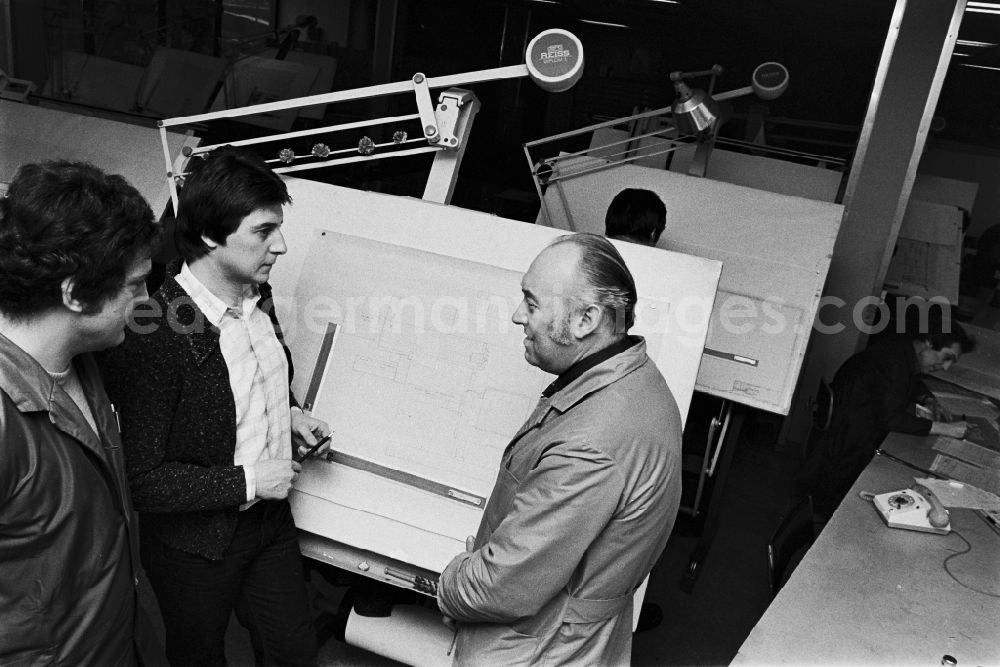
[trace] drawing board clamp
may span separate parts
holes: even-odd
[[[509,319],[521,300],[520,278],[539,251],[563,232],[455,207],[288,178],[294,204],[286,209],[283,229],[289,252],[272,273],[275,303],[297,368],[292,390],[334,431],[330,458],[308,461],[291,497],[297,527],[357,551],[359,560],[350,568],[358,572],[374,553],[424,572],[439,573],[476,530],[504,448],[531,411],[542,389],[554,378],[525,363],[522,330]],[[640,299],[633,333],[641,334],[685,415],[690,402],[721,268],[717,261],[636,246],[621,250],[636,279]],[[380,572],[379,578],[399,583]]]

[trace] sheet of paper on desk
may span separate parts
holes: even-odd
[[[940,405],[958,418],[964,415],[968,417],[980,417],[990,419],[995,418],[998,409],[989,401],[979,397],[947,392],[935,392],[934,395]]]
[[[989,470],[972,465],[946,455],[937,454],[929,470],[939,475],[977,487],[995,494],[1000,495],[1000,475],[994,470]]]
[[[933,446],[934,450],[980,468],[991,469],[995,474],[1000,474],[1000,453],[965,440],[959,440],[942,436],[935,441]]]
[[[935,376],[969,390],[1000,400],[1000,388],[997,384],[996,377],[972,368],[957,365],[950,368],[947,372],[939,373]]]
[[[971,485],[956,481],[933,478],[915,478],[915,481],[930,489],[941,501],[945,507],[954,508],[960,508],[979,509],[993,513],[1000,512],[1000,496],[983,490]]]
[[[983,417],[966,416],[966,420],[968,424],[968,429],[964,438],[965,440],[987,448],[996,452],[1000,452],[1000,431],[996,422],[989,418]]]

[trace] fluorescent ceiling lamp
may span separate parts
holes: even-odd
[[[607,22],[585,19],[579,19],[581,22],[593,25],[603,26],[604,27],[621,28],[628,29],[630,26],[623,24]]]
[[[1000,7],[993,8],[989,8],[967,7],[965,10],[966,13],[972,13],[995,14],[1000,14]]]
[[[679,0],[649,0],[652,2],[668,4],[680,4]]]
[[[956,44],[960,46],[976,47],[985,48],[989,48],[998,46],[999,45],[996,43],[985,42],[979,41],[958,39]]]
[[[533,2],[545,4],[550,4],[557,5],[561,3],[557,0],[532,0]]]
[[[973,64],[963,63],[959,65],[962,66],[972,68],[991,70],[1000,71],[1000,67],[992,66],[979,65]]]
[[[967,7],[991,8],[1000,9],[1000,2],[987,2],[971,0],[967,3]]]
[[[969,57],[970,55],[971,54],[957,52],[953,52],[952,55],[954,57]]]

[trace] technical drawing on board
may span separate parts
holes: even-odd
[[[304,270],[327,261],[338,269],[337,294],[325,295],[347,306],[319,369],[322,378],[311,401],[313,414],[339,427],[332,440],[332,448],[389,468],[405,468],[408,472],[482,497],[490,491],[495,473],[494,465],[508,439],[529,414],[542,388],[549,382],[545,375],[509,352],[520,345],[522,331],[508,319],[519,297],[517,273],[444,256],[436,258],[444,270],[428,275],[426,253],[326,231],[322,260],[314,253]],[[391,277],[385,277],[382,267],[391,267]],[[375,296],[358,299],[366,290]]]
[[[304,264],[297,304],[321,298],[332,314],[321,332],[317,321],[297,335],[312,349],[319,349],[307,399],[314,414],[335,428],[328,460],[310,464],[295,492],[340,504],[454,540],[474,533],[496,474],[496,465],[510,436],[529,415],[539,394],[550,379],[516,355],[523,333],[508,318],[520,297],[517,272],[332,232],[317,232],[312,251]],[[382,493],[344,494],[348,480],[384,488]],[[319,276],[330,271],[335,266],[336,280],[322,281]],[[318,284],[326,285],[321,297],[310,292]],[[454,551],[446,541],[441,549]]]

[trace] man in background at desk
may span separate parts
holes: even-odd
[[[136,642],[146,628],[137,592],[139,570],[137,536],[127,485],[116,418],[90,353],[120,344],[135,302],[146,297],[145,280],[151,267],[150,255],[159,230],[148,203],[125,179],[84,163],[52,162],[21,165],[5,198],[0,197],[0,665],[115,665],[152,664],[157,655],[137,652],[150,646]]]
[[[962,439],[967,429],[966,421],[956,421],[939,405],[919,376],[947,369],[975,347],[975,343],[957,323],[952,322],[946,333],[939,319],[930,323],[925,332],[887,337],[848,359],[837,372],[832,383],[833,411],[831,423],[826,431],[815,430],[800,480],[801,492],[812,494],[816,513],[824,520],[830,516],[890,431],[916,435],[941,435]],[[916,416],[916,408],[919,404],[927,417]]]
[[[645,340],[626,334],[633,323],[637,295],[633,278],[616,248],[600,235],[580,234],[560,237],[537,257],[522,280],[523,299],[511,319],[525,329],[525,360],[558,378],[544,391],[534,411],[508,446],[471,552],[458,555],[441,574],[437,601],[443,614],[457,621],[456,664],[628,664],[631,651],[633,593],[652,568],[666,544],[679,506],[681,423],[678,408],[660,372],[646,355]]]

